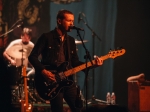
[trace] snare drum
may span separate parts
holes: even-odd
[[[10,80],[10,85],[18,85],[19,84],[21,80],[21,77],[22,73],[21,75],[22,71],[22,67],[20,66],[21,67],[12,66],[8,66],[8,71],[7,69],[8,76]]]
[[[22,66],[27,66],[28,64],[28,58],[18,59],[17,58],[15,59],[16,63],[17,68],[18,67],[24,65]]]

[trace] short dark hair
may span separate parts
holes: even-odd
[[[67,14],[72,14],[73,16],[73,13],[71,11],[63,9],[62,9],[60,10],[59,10],[57,14],[57,18],[55,19],[64,19],[64,15]]]

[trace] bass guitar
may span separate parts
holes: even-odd
[[[60,90],[64,87],[70,86],[74,83],[70,80],[69,81],[67,77],[72,75],[86,68],[86,64],[83,64],[73,68],[69,69],[67,68],[68,64],[68,62],[66,62],[62,64],[58,67],[57,71],[53,72],[50,70],[54,75],[55,73],[55,76],[56,82],[47,82],[43,76],[41,75],[43,74],[36,74],[35,77],[34,82],[35,80],[35,87],[37,92],[42,99],[46,100],[50,100],[56,97]],[[113,50],[109,51],[109,53],[103,56],[100,57],[104,60],[105,60],[109,58],[112,58],[113,59],[124,54],[125,53],[125,49],[120,49],[122,50]],[[87,63],[87,67],[92,67],[94,65],[96,65],[96,64],[95,60],[92,60],[93,65],[92,66],[91,62],[89,62]]]

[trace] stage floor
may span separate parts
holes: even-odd
[[[127,108],[125,107],[124,107],[117,105],[109,105],[102,103],[90,103],[92,104],[87,104],[87,107],[85,104],[84,106],[81,110],[81,112],[104,112],[102,111],[107,112],[128,112]],[[38,102],[40,103],[33,103],[32,105],[33,109],[32,112],[51,112],[50,108],[50,104],[48,103],[42,103]],[[12,104],[12,112],[21,112],[21,104],[19,103],[15,103],[17,104]],[[65,103],[63,104],[64,108],[63,112],[71,112],[71,111],[67,104]]]

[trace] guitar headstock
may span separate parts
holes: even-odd
[[[113,58],[113,59],[124,54],[125,53],[125,49],[121,49],[119,50],[110,50],[108,54],[109,58]]]

